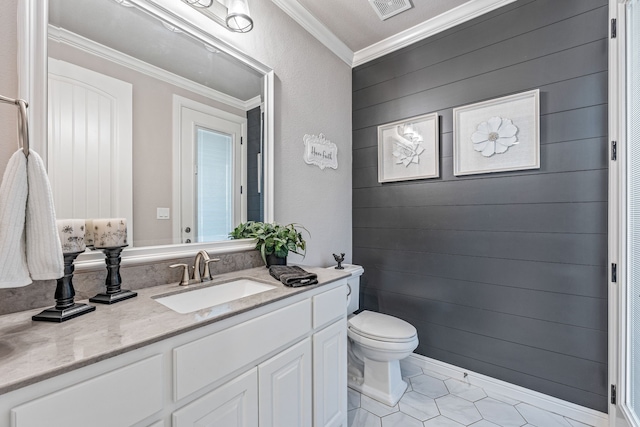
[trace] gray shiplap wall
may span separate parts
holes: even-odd
[[[418,353],[600,411],[607,411],[607,39],[608,15],[606,0],[521,0],[353,70],[353,261],[364,266],[361,307],[395,315],[417,326],[420,342]],[[541,166],[539,170],[453,177],[453,133],[452,108],[536,88],[541,91]],[[377,183],[377,125],[430,112],[440,113],[441,149],[441,178],[382,184]]]
[[[263,214],[263,205],[261,196],[258,190],[258,170],[257,156],[261,151],[261,134],[262,124],[260,107],[247,111],[247,190],[247,221],[262,221],[264,217]]]

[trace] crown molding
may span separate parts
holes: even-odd
[[[246,101],[245,102],[245,110],[248,111],[253,109],[262,105],[262,97],[259,95]]]
[[[355,52],[354,55],[352,66],[355,67],[405,47],[475,18],[496,9],[509,4],[517,0],[472,0],[433,18],[381,41]]]
[[[48,38],[53,41],[59,42],[126,67],[133,70],[184,89],[190,91],[240,110],[247,111],[260,104],[260,96],[244,101],[182,77],[128,55],[127,55],[69,31],[49,25]]]
[[[296,0],[271,0],[295,21],[348,65],[352,66],[354,54],[352,50]]]

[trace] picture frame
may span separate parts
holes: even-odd
[[[439,164],[439,118],[438,113],[431,113],[393,122],[378,126],[378,179],[380,183],[421,179],[436,178],[440,177]]]
[[[539,89],[529,91],[481,102],[452,109],[454,126],[453,151],[454,175],[458,176],[519,170],[540,169],[540,114]]]

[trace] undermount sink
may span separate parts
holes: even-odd
[[[277,288],[274,286],[250,279],[242,278],[225,283],[187,291],[163,297],[155,298],[156,301],[177,312],[183,314],[189,313],[229,302]]]

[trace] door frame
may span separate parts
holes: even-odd
[[[630,0],[609,0],[609,101],[608,121],[610,142],[608,224],[608,305],[609,309],[608,320],[609,403],[608,407],[610,427],[629,427],[630,414],[626,405],[628,388],[626,371],[627,357],[626,337],[628,320],[626,291],[627,287],[627,240],[626,236],[627,210],[626,164],[627,160],[626,121],[627,104],[626,63],[626,6]],[[616,392],[615,403],[612,394],[614,387]]]
[[[174,244],[180,244],[182,239],[181,220],[181,175],[174,172],[181,170],[182,157],[181,150],[181,133],[182,109],[186,108],[238,124],[241,128],[241,132],[240,136],[246,143],[247,135],[247,118],[198,102],[197,101],[174,94],[173,97],[172,155],[172,212],[171,216],[172,220],[172,239]],[[247,186],[246,177],[246,164],[241,171],[241,177],[240,184],[245,190],[241,196],[241,218],[246,221],[246,190]],[[246,145],[244,142],[242,148],[245,152],[242,156],[246,159]]]

